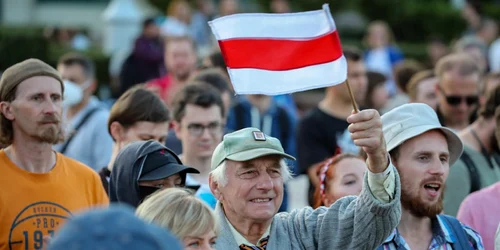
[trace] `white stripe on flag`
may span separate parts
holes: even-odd
[[[241,94],[255,94],[276,95],[302,91],[317,88],[326,87],[342,83],[347,79],[347,63],[344,55],[341,58],[332,62],[305,67],[297,69],[282,71],[274,71],[255,69],[228,69],[233,84],[236,93]]]
[[[335,24],[327,4],[324,4],[322,10],[306,12],[285,14],[238,14],[219,18],[209,23],[213,32],[217,39],[227,66],[231,81],[237,94],[256,94],[277,95],[336,85],[344,82],[347,77],[347,63],[345,58],[342,54],[342,50]]]
[[[321,10],[297,13],[277,14],[249,13],[245,14],[238,14],[222,17],[209,22],[214,34],[218,40],[223,40],[235,38],[264,38],[287,39],[314,38],[336,30],[334,22],[331,17],[329,8],[326,3]]]

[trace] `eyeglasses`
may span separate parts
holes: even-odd
[[[188,125],[187,128],[190,135],[197,137],[201,136],[204,132],[206,128],[210,134],[213,135],[217,135],[221,133],[222,131],[223,125],[217,122],[216,122],[206,125],[193,123]]]
[[[456,106],[460,105],[463,101],[469,106],[471,106],[477,104],[479,100],[479,97],[476,95],[461,96],[455,95],[446,95],[442,89],[440,88],[439,87],[440,92],[445,96],[446,101],[449,105]]]

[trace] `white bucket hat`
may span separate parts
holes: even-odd
[[[410,104],[405,104],[393,109],[381,117],[382,120],[383,132],[386,143],[387,151],[390,151],[410,139],[431,130],[441,130],[444,134],[448,143],[448,145],[450,156],[449,162],[451,167],[456,162],[463,152],[463,144],[461,140],[455,132],[448,128],[441,126],[436,113],[431,107],[426,104],[418,103],[412,103]]]

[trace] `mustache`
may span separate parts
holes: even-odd
[[[426,179],[425,179],[421,182],[422,184],[432,182],[437,182],[441,184],[444,184],[444,181],[442,177],[438,176],[433,176],[431,177],[430,177]]]
[[[44,123],[60,123],[61,121],[61,120],[58,116],[54,115],[46,115],[48,116],[44,116],[42,120],[39,122]]]

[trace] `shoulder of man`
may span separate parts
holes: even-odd
[[[456,181],[459,181],[455,178],[459,178],[461,183],[461,179],[469,183],[468,186],[470,186],[470,176],[468,169],[467,164],[463,159],[459,158],[454,164],[450,166],[449,172],[449,176],[447,180],[447,185],[450,184],[450,185],[457,184]]]
[[[439,215],[439,216],[443,221],[450,231],[450,227],[451,231],[457,230],[455,225],[449,225],[458,223],[461,227],[467,238],[466,240],[468,241],[472,249],[479,250],[483,250],[484,248],[482,238],[478,232],[474,229],[469,226],[464,224],[456,218],[452,216],[446,215]],[[453,236],[458,237],[458,234]],[[454,234],[455,234],[459,232],[455,232]],[[454,239],[458,241],[460,240],[456,239]],[[452,228],[456,228],[454,230]]]
[[[95,205],[100,204],[108,204],[109,202],[106,192],[103,186],[103,182],[99,173],[94,170],[88,166],[76,160],[58,153],[58,160],[61,160],[63,165],[70,172],[74,175],[78,176],[78,179],[82,185],[82,188],[89,188],[89,190],[92,190],[94,197],[93,197]]]
[[[319,112],[318,108],[313,108],[315,109],[311,110],[302,117],[297,123],[297,130],[298,134],[310,135],[311,133],[316,134],[321,134],[321,129],[319,129],[318,125],[323,123],[325,122],[321,115]]]
[[[482,238],[478,232],[474,229],[466,225],[462,224],[462,226],[467,235],[468,239],[468,240],[474,248],[473,249],[481,250],[484,249]]]
[[[449,174],[446,181],[446,188],[444,192],[444,212],[449,215],[456,216],[461,203],[470,192],[471,183],[470,176],[469,172],[467,167],[463,161],[459,159],[456,163],[450,166]]]
[[[83,178],[85,177],[100,178],[98,173],[90,167],[81,162],[78,161],[70,157],[64,155],[58,152],[57,153],[57,158],[59,162],[56,164],[61,164],[66,168],[70,167],[70,171],[74,172],[79,175]]]

